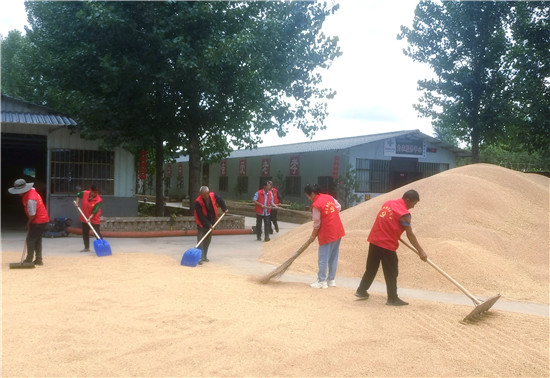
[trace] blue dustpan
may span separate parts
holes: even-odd
[[[204,240],[212,231],[225,215],[225,211],[211,228],[206,233],[194,248],[188,249],[184,254],[181,260],[181,265],[193,267],[196,267],[201,259],[202,255],[202,250],[198,248]]]
[[[202,250],[198,248],[189,248],[184,254],[181,260],[181,265],[193,267],[197,266],[202,256]]]
[[[98,239],[93,242],[94,247],[94,250],[97,256],[102,257],[100,256],[105,256],[112,255],[111,247],[110,246],[106,240],[102,239]]]

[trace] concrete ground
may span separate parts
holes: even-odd
[[[261,255],[262,242],[256,240],[256,236],[252,234],[245,235],[217,235],[213,237],[208,257],[212,263],[230,266],[239,274],[251,275],[259,277],[272,271],[276,266],[260,263],[258,260]],[[197,241],[195,236],[184,236],[180,237],[146,238],[111,238],[107,240],[112,249],[113,253],[125,253],[144,252],[162,254],[172,256],[179,265],[183,255],[187,249],[195,247]],[[445,293],[403,288],[399,287],[399,296],[405,299],[416,299],[473,306],[472,301],[462,293],[451,293],[459,291],[449,281],[449,293]],[[86,254],[79,252],[83,247],[82,237],[74,234],[68,237],[52,238],[43,238],[44,261],[47,265],[47,256],[77,256]],[[494,309],[549,317],[549,305],[506,301],[503,297],[493,306]],[[2,231],[1,238],[2,251],[22,251],[25,235],[24,230]],[[337,275],[336,283],[340,287],[349,288],[350,298],[354,298],[353,294],[359,283],[361,277],[342,277]],[[280,278],[281,281],[310,283],[316,279],[316,274],[300,275],[287,273]],[[272,240],[296,227],[294,223],[279,222],[280,232],[272,234]],[[369,291],[372,292],[385,293],[385,285],[375,281]],[[255,223],[255,218],[245,217],[245,228],[251,228]],[[483,301],[488,298],[478,298]]]

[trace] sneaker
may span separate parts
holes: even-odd
[[[43,266],[41,265],[43,265],[43,261],[36,260],[32,263],[35,265]]]
[[[400,299],[401,298],[396,298],[394,299],[388,300],[386,303],[386,305],[395,306],[401,306],[408,305],[408,302],[406,302]]]
[[[89,248],[85,248],[80,251],[81,252],[88,252],[91,250]]]
[[[265,237],[264,242],[269,242],[270,240],[270,238],[266,238]]]
[[[362,299],[368,299],[369,297],[368,291],[367,293],[366,291],[364,292],[356,291],[354,295],[359,298]]]
[[[311,284],[310,283],[310,287],[317,289],[324,289],[328,288],[327,282],[325,281],[317,281]]]
[[[207,258],[203,258],[205,259],[202,259],[202,261],[207,262],[211,261]]]
[[[328,280],[327,283],[328,287],[336,287],[336,285],[335,280]]]

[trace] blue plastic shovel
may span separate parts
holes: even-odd
[[[95,235],[96,239],[93,244],[94,246],[94,250],[97,256],[102,257],[100,256],[105,256],[112,255],[111,247],[110,246],[107,241],[99,237],[99,236],[88,219],[87,219],[85,215],[79,207],[77,205],[75,200],[74,202],[77,208],[81,214],[86,220],[88,225]]]
[[[197,244],[194,248],[191,248],[186,251],[182,257],[181,261],[181,265],[193,267],[197,266],[202,256],[202,250],[198,248],[204,240],[212,231],[225,215],[225,211],[210,229]]]

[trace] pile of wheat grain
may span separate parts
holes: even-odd
[[[341,212],[346,234],[341,243],[338,276],[361,277],[365,268],[368,234],[381,204],[388,199],[400,198],[407,189],[416,189],[420,195],[420,202],[411,210],[414,232],[430,259],[476,295],[491,296],[500,293],[509,300],[532,301],[548,304],[549,294],[549,195],[550,179],[540,175],[523,173],[488,164],[476,164],[449,170],[425,179],[420,180]],[[404,246],[398,249],[400,272],[397,286],[438,291],[453,291],[456,287]],[[278,265],[292,255],[310,235],[312,226],[311,221],[264,245],[261,261]],[[317,269],[317,242],[315,242],[294,262],[288,272],[315,273]],[[384,282],[381,268],[377,280]]]

